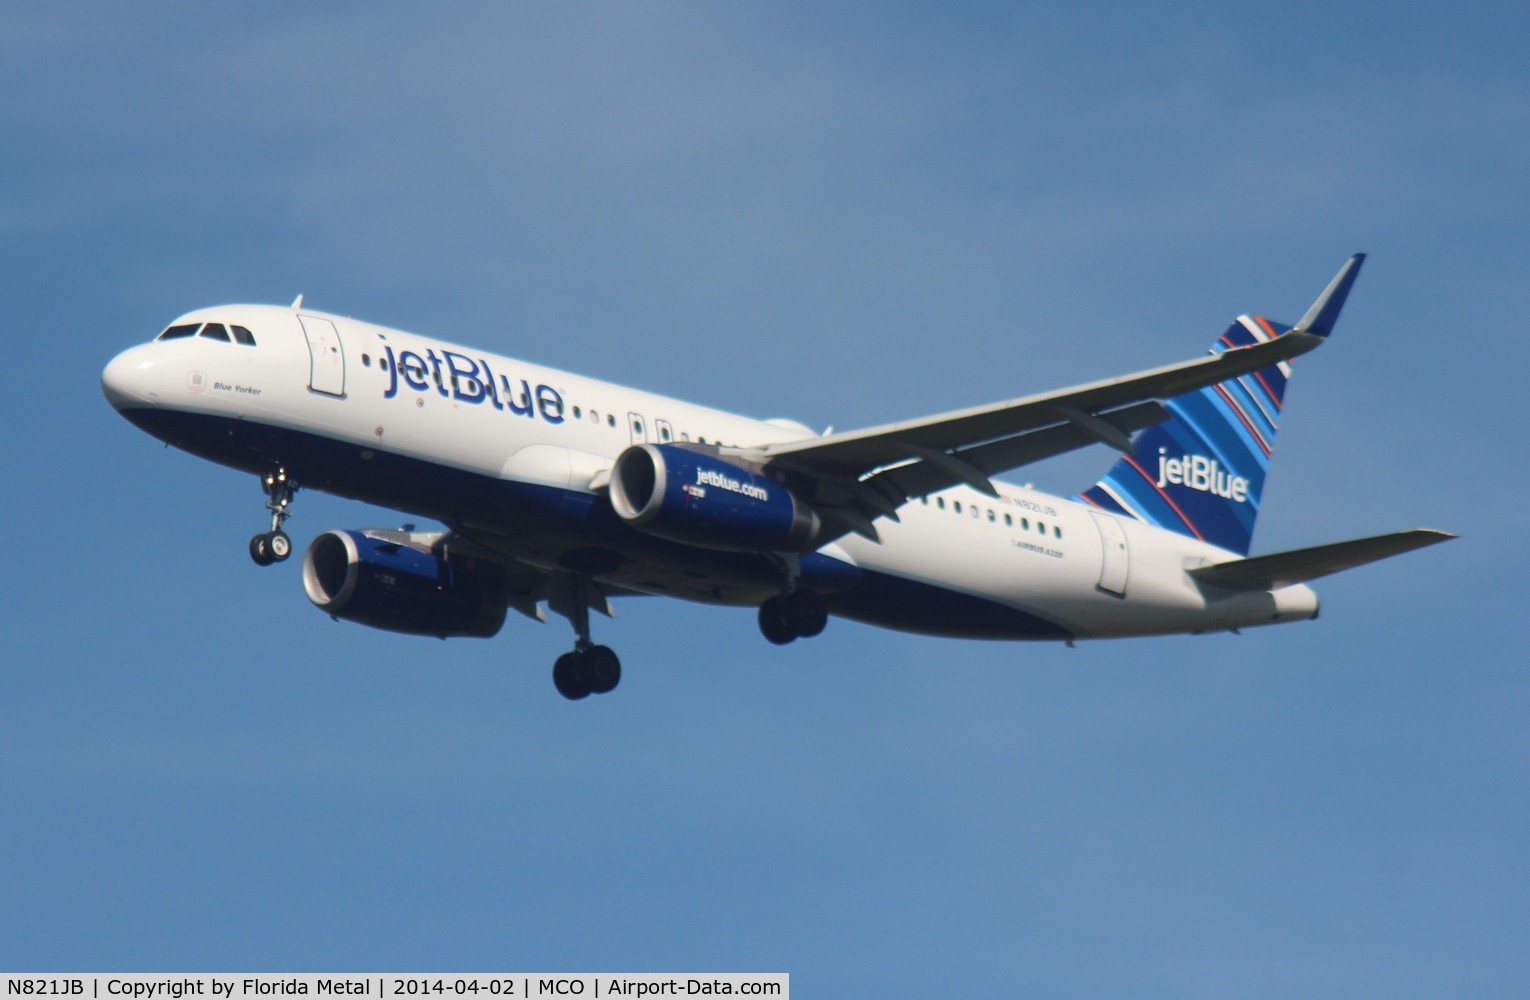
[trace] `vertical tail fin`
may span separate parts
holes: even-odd
[[[1078,495],[1086,504],[1197,538],[1244,556],[1248,553],[1291,371],[1291,362],[1282,362],[1270,368],[1163,401],[1171,419],[1140,433],[1133,445],[1096,485]],[[1364,258],[1358,254],[1346,264],[1295,329],[1326,337],[1330,332]],[[1211,348],[1214,354],[1278,337],[1292,328],[1257,317],[1240,316]]]

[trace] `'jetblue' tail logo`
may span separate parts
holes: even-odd
[[[1289,361],[1253,373],[1164,401],[1170,420],[1142,431],[1133,446],[1096,485],[1078,496],[1092,506],[1185,534],[1245,555],[1249,548],[1290,371]],[[1290,328],[1246,315],[1233,324],[1212,348],[1213,354],[1269,340]]]
[[[1187,455],[1177,459],[1167,457],[1167,448],[1160,448],[1157,485],[1160,489],[1168,485],[1183,485],[1191,489],[1209,493],[1240,503],[1247,502],[1248,482],[1244,477],[1232,475],[1221,469],[1217,461],[1201,455]]]

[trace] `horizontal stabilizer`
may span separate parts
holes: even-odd
[[[1456,537],[1450,533],[1428,529],[1418,529],[1277,553],[1194,568],[1187,572],[1197,581],[1225,588],[1256,591],[1273,590],[1304,582],[1425,547]]]

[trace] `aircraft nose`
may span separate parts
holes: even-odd
[[[101,375],[102,391],[108,402],[119,411],[127,407],[150,405],[153,401],[152,394],[146,387],[148,360],[139,348],[133,348],[119,354],[108,363]]]

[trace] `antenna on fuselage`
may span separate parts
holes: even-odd
[[[291,306],[292,309],[296,310],[301,308],[303,299],[303,294],[299,293],[294,300]]]

